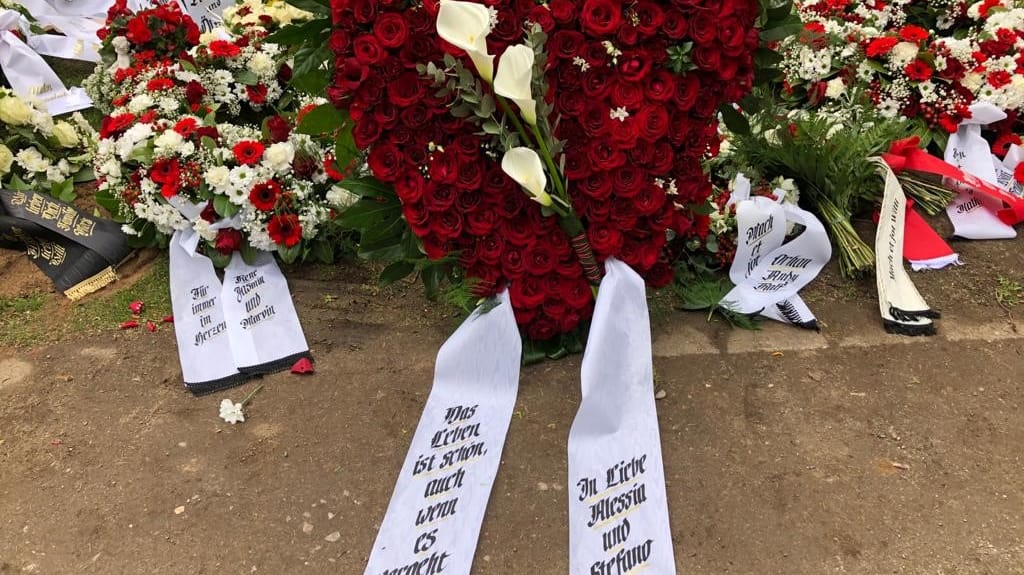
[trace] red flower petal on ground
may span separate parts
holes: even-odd
[[[147,330],[151,332],[155,332],[157,329],[157,327],[155,323],[151,321],[146,321],[146,326]]]
[[[293,365],[291,369],[291,373],[296,374],[310,374],[314,373],[314,369],[312,363],[309,358],[303,357],[298,360]]]
[[[129,309],[133,315],[139,315],[143,310],[145,306],[143,302],[139,300],[136,300],[131,302],[128,306]]]
[[[233,152],[235,157],[238,162],[244,165],[254,165],[261,160],[265,148],[261,143],[254,141],[247,140],[240,142],[233,147]]]
[[[139,327],[139,322],[135,320],[131,320],[123,322],[118,327],[123,330],[127,329],[131,329]]]
[[[173,315],[167,315],[169,316],[165,316],[162,320],[163,323],[174,323],[174,319]]]

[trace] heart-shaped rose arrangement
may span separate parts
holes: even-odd
[[[486,51],[500,56],[508,46],[523,40],[530,25],[538,24],[546,34],[546,100],[555,137],[565,145],[558,157],[573,203],[599,262],[613,256],[632,266],[653,288],[667,285],[674,275],[666,245],[668,229],[683,235],[693,226],[691,207],[703,204],[712,189],[700,161],[718,150],[716,111],[722,103],[736,101],[750,90],[753,74],[752,56],[759,39],[754,24],[759,8],[757,0],[552,0],[544,6],[530,0],[487,0],[492,16]],[[395,0],[331,0],[335,25],[329,45],[335,54],[336,75],[327,95],[336,106],[347,109],[354,122],[354,144],[368,151],[369,168],[377,179],[392,185],[402,205],[404,217],[432,260],[457,252],[467,277],[476,279],[480,295],[490,295],[508,284],[518,323],[529,338],[542,341],[574,329],[593,312],[593,295],[568,235],[501,168],[501,152],[478,124],[452,110],[453,96],[424,71],[423,64],[441,65],[446,54],[464,54],[438,37],[436,22],[439,6],[436,0],[418,3]],[[475,70],[468,57],[463,57],[466,69]]]

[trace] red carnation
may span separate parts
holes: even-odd
[[[249,196],[250,201],[257,210],[268,212],[273,210],[277,203],[278,198],[283,192],[282,187],[275,181],[272,180],[256,184],[251,190]]]
[[[240,54],[241,50],[238,46],[231,42],[223,40],[215,40],[209,44],[208,49],[213,56],[222,57],[235,57]]]
[[[868,43],[866,50],[866,55],[870,58],[875,58],[887,54],[899,43],[899,39],[895,37],[883,37],[881,38],[877,38]]]
[[[148,27],[145,16],[140,15],[130,20],[127,25],[127,29],[125,35],[128,41],[134,44],[143,44],[152,40],[152,33]]]
[[[293,214],[282,214],[273,216],[268,225],[268,232],[271,238],[275,243],[289,248],[298,244],[301,240],[302,229],[297,215]]]
[[[254,165],[261,160],[265,148],[261,143],[249,140],[238,142],[233,148],[233,152],[236,159],[241,165]]]
[[[920,43],[928,39],[929,35],[929,31],[921,27],[914,25],[907,25],[902,28],[899,31],[900,38],[908,42]]]
[[[130,113],[120,114],[120,115],[104,117],[101,122],[100,138],[109,138],[118,134],[129,127],[136,119],[135,115]]]
[[[146,89],[150,91],[159,91],[169,89],[174,87],[174,81],[169,78],[159,77],[151,79],[147,82]]]

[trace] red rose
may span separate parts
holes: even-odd
[[[351,37],[346,30],[339,28],[335,28],[332,32],[328,41],[328,46],[333,53],[337,54],[346,51],[349,47],[351,43]]]
[[[298,244],[302,238],[302,231],[301,224],[297,215],[293,214],[280,214],[272,217],[268,225],[268,233],[270,237],[276,244],[291,248]]]
[[[247,96],[250,102],[255,105],[261,105],[266,102],[267,92],[267,87],[261,83],[254,86],[246,86],[245,88]]]
[[[388,100],[396,106],[403,108],[408,107],[421,100],[424,94],[423,86],[417,73],[412,70],[403,74],[394,82],[388,86]]]
[[[137,16],[128,21],[127,28],[125,35],[128,41],[134,44],[143,44],[149,42],[152,38],[152,34],[148,27],[147,21],[145,16]]]
[[[475,236],[483,236],[488,234],[495,228],[497,221],[497,215],[493,210],[487,209],[478,209],[471,212],[466,215],[466,230],[471,234]]]
[[[239,230],[232,228],[218,230],[215,240],[214,248],[223,255],[229,255],[241,248],[243,237]]]
[[[559,324],[546,315],[538,314],[529,324],[526,328],[527,337],[534,340],[541,341],[550,339],[559,334]]]
[[[633,8],[635,18],[636,26],[639,32],[646,36],[650,36],[656,34],[664,22],[664,13],[657,3],[649,1],[640,1]]]
[[[462,230],[462,218],[460,214],[453,210],[447,210],[438,214],[434,214],[431,220],[430,230],[441,240],[450,240],[458,237]]]
[[[698,46],[708,46],[716,41],[718,33],[718,24],[716,19],[706,13],[702,12],[695,15],[689,22],[689,29],[690,35]]]
[[[619,58],[619,70],[624,80],[634,82],[643,80],[651,70],[652,62],[648,53],[641,51],[629,51]]]
[[[645,275],[645,279],[651,287],[658,288],[666,286],[670,284],[674,278],[674,271],[671,266],[666,263],[660,262],[651,267]]]
[[[525,272],[525,263],[522,256],[522,252],[518,248],[511,246],[506,246],[500,261],[503,272],[509,279],[519,279]]]
[[[417,171],[406,170],[394,183],[396,193],[404,203],[417,202],[422,198],[426,183],[421,174]]]
[[[500,234],[492,234],[482,238],[479,242],[479,246],[478,255],[481,261],[490,265],[496,265],[500,261],[501,255],[504,251],[505,243]]]
[[[622,1],[608,0],[586,0],[583,5],[582,10],[579,16],[581,25],[584,32],[594,36],[602,36],[609,35],[617,31],[622,21]]]
[[[408,36],[408,29],[405,21],[399,13],[389,12],[379,16],[374,23],[373,31],[375,36],[382,46],[386,48],[399,48],[405,43]]]
[[[661,106],[647,106],[640,111],[637,115],[637,121],[640,137],[648,141],[652,142],[656,141],[665,136],[668,130],[670,121],[667,110]]]
[[[519,279],[509,284],[509,294],[514,307],[527,309],[536,308],[542,305],[548,296],[537,277],[533,275],[524,275]]]
[[[689,28],[689,23],[684,14],[679,10],[675,8],[671,8],[664,13],[664,20],[662,29],[667,37],[673,40],[681,40],[688,34]]]
[[[621,166],[625,164],[626,158],[624,152],[620,149],[611,145],[608,141],[599,139],[591,141],[587,149],[587,156],[594,166],[602,170],[610,170]]]
[[[252,188],[249,195],[249,199],[253,206],[258,210],[266,212],[273,211],[279,198],[283,191],[280,185],[275,181],[272,180],[256,184]]]
[[[589,240],[594,251],[601,256],[607,256],[615,254],[623,244],[623,238],[621,232],[615,227],[605,224],[598,224],[596,225],[591,225],[587,232]]]
[[[580,193],[589,198],[594,199],[605,199],[610,196],[612,189],[612,185],[607,172],[594,172],[578,182],[576,186]]]
[[[536,275],[548,274],[554,270],[557,263],[557,259],[549,243],[539,241],[534,243],[526,250],[524,254],[526,269],[528,273]]]
[[[706,46],[698,46],[692,51],[693,62],[699,70],[708,71],[714,71],[718,69],[721,63],[721,54],[718,48]]]
[[[363,35],[358,37],[354,40],[353,47],[356,60],[360,63],[366,65],[371,65],[381,62],[387,55],[375,36],[371,35]]]
[[[259,162],[262,158],[263,153],[265,149],[261,143],[254,141],[247,140],[237,143],[233,148],[233,153],[237,161],[243,165],[254,165]]]
[[[368,158],[368,164],[375,177],[385,182],[394,182],[398,177],[403,165],[403,157],[398,148],[390,144],[374,145],[370,151]]]
[[[291,132],[291,125],[284,117],[277,115],[269,117],[266,125],[270,138],[271,142],[278,143],[286,141],[289,139]]]
[[[219,218],[212,201],[209,201],[200,214],[200,217],[207,222],[211,223],[216,222]]]
[[[377,16],[377,0],[352,0],[347,4],[350,4],[352,9],[352,15],[355,21],[360,24],[372,24]],[[342,2],[344,5],[346,2]]]
[[[549,5],[553,19],[560,24],[566,24],[571,22],[575,19],[577,8],[571,0],[550,0]]]

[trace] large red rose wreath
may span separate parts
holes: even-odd
[[[501,54],[508,45],[523,41],[527,23],[538,23],[548,35],[546,76],[556,138],[564,142],[564,172],[575,212],[580,215],[599,262],[611,255],[632,266],[653,288],[667,285],[674,275],[666,247],[668,230],[685,235],[694,222],[690,207],[703,204],[712,190],[700,160],[718,151],[716,108],[743,97],[751,88],[758,34],[753,25],[760,6],[756,0],[639,0],[552,0],[545,6],[530,0],[487,0],[498,18],[488,39],[489,54]],[[416,3],[399,0],[332,0],[334,28],[329,44],[336,57],[336,75],[327,95],[336,106],[347,109],[353,121],[356,146],[368,150],[368,166],[376,178],[393,186],[411,230],[421,239],[428,257],[435,259],[457,252],[467,277],[478,279],[482,295],[491,295],[508,283],[517,319],[529,339],[544,340],[572,330],[592,313],[593,295],[567,234],[499,167],[500,156],[483,147],[479,126],[450,112],[451,101],[417,65],[442,62],[445,53],[462,53],[442,41],[436,32],[437,0]]]

